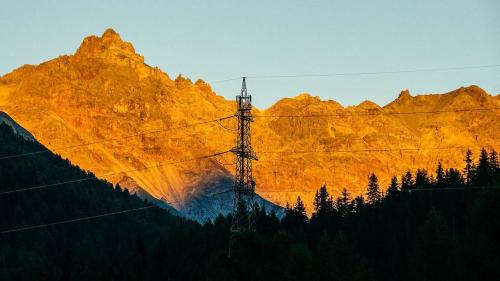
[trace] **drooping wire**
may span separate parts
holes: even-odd
[[[169,131],[188,128],[192,127],[211,123],[232,118],[235,116],[233,115],[229,116],[200,122],[192,123],[180,126],[167,128],[163,129],[159,129],[144,131],[134,134],[128,135],[123,137],[115,138],[104,139],[92,142],[69,146],[56,148],[52,150],[61,151],[85,146],[89,146],[97,144],[120,140],[151,134],[161,133]],[[53,152],[48,149],[41,150],[25,153],[13,155],[1,156],[0,160],[10,159],[22,157],[39,154]]]
[[[455,112],[489,111],[500,110],[500,106],[495,108],[460,109],[454,110],[430,111],[400,112],[385,112],[381,111],[373,112],[356,112],[345,114],[346,113],[336,114],[324,114],[302,115],[255,115],[254,118],[310,118],[333,117],[365,116],[382,115],[399,115],[422,114],[435,114]],[[225,120],[235,117],[231,115],[225,117],[189,124],[181,126],[147,131],[143,131],[139,133],[133,134],[118,138],[114,138],[104,139],[92,142],[69,146],[56,148],[53,150],[61,151],[86,146],[126,139],[140,136],[150,134],[160,133],[174,130],[187,128],[215,122],[219,124],[223,128],[229,131],[236,131],[235,129],[227,128],[219,122]],[[19,154],[3,156],[0,156],[0,160],[10,159],[52,152],[51,150],[46,149],[42,150]]]
[[[5,234],[36,229],[52,226],[72,223],[75,222],[91,220],[99,218],[134,212],[140,211],[153,208],[160,208],[155,205],[150,205],[150,206],[127,209],[119,211],[103,213],[97,215],[81,217],[73,219],[58,221],[50,223],[28,226],[21,227],[4,230],[0,232],[0,234]],[[459,187],[437,188],[415,188],[407,190],[401,190],[400,192],[406,192],[410,193],[416,191],[445,191],[468,190],[470,191],[487,189],[500,190],[500,188],[496,187]],[[312,193],[317,192],[314,190],[308,191],[300,190],[296,191],[286,190],[260,190],[255,192],[268,193],[274,192],[281,193]],[[234,189],[229,189],[209,195],[208,197],[212,197],[234,191]],[[172,204],[179,201],[173,201],[171,202],[165,202],[168,204]],[[214,215],[213,211],[209,210],[210,214]],[[366,191],[360,193],[365,195]]]
[[[407,73],[430,72],[437,72],[452,71],[472,69],[482,69],[495,68],[500,67],[500,64],[492,64],[488,65],[466,66],[431,68],[411,69],[395,70],[391,71],[355,72],[324,73],[316,73],[294,74],[283,74],[265,75],[261,75],[245,76],[246,78],[255,79],[269,79],[282,78],[321,77],[348,76],[354,76],[377,75],[398,74]],[[239,77],[234,77],[232,78],[212,81],[209,83],[214,84],[223,83],[242,79]]]
[[[238,130],[236,129],[228,128],[221,123],[220,121],[221,120],[217,121],[217,124],[224,129],[228,131],[234,132]]]
[[[366,152],[383,152],[404,151],[408,151],[431,150],[462,150],[466,148],[461,146],[457,146],[455,147],[440,147],[418,148],[399,148],[377,149],[369,149],[347,150],[335,150],[337,149],[329,150],[297,150],[299,151],[294,150],[290,151],[291,150],[283,151],[256,151],[257,154],[296,154],[319,153],[343,153]]]
[[[403,191],[411,192],[416,191],[439,191],[458,190],[482,190],[487,189],[491,190],[492,189],[496,190],[500,190],[500,187],[496,187],[492,186],[491,187],[485,186],[467,186],[465,187],[459,186],[457,187],[435,188],[434,187],[422,188],[413,188],[405,190],[400,190]]]
[[[90,220],[104,217],[117,215],[127,213],[136,212],[144,210],[159,207],[155,205],[150,206],[142,207],[122,210],[113,212],[99,214],[97,215],[82,217],[78,218],[59,221],[54,222],[50,223],[28,226],[16,228],[4,230],[0,234],[4,234],[23,231],[35,229],[52,226],[71,223],[76,222]]]
[[[300,115],[255,115],[254,118],[310,118],[333,117],[340,117],[363,116],[386,115],[402,115],[425,114],[438,114],[456,112],[471,112],[475,111],[479,112],[484,111],[489,111],[500,110],[500,107],[495,107],[491,108],[486,108],[464,109],[447,110],[433,111],[424,111],[402,112],[386,112],[382,110],[374,110],[366,112],[353,112],[349,113],[327,114],[322,114]]]
[[[90,216],[86,216],[77,218],[64,220],[49,223],[27,226],[14,228],[1,231],[0,234],[5,234],[36,229],[53,226],[72,223],[77,222],[91,220],[111,216],[141,211],[148,209],[155,208],[161,208],[156,205],[151,205],[149,206],[142,207],[120,210],[120,211],[100,213],[100,214]],[[170,205],[181,201],[162,201]],[[218,193],[207,196],[209,197],[213,197],[217,195],[225,193],[225,192],[221,193]],[[210,214],[214,215],[213,211],[209,210]],[[200,199],[194,198],[198,200]]]
[[[11,190],[0,192],[0,196],[4,195],[9,194],[34,190],[43,189],[51,187],[60,186],[67,184],[80,182],[102,178],[120,174],[145,170],[162,167],[165,166],[178,164],[187,162],[209,158],[224,154],[230,151],[223,151],[225,152],[220,152],[208,155],[186,159],[178,161],[163,163],[145,167],[127,170],[110,173],[99,176],[101,177],[94,176],[83,178],[54,183],[23,188],[8,188]]]
[[[313,150],[291,151],[257,151],[258,154],[280,154],[287,153],[285,154],[320,153],[342,153],[365,152],[379,152],[402,151],[436,150],[466,149],[463,147],[437,147],[435,148],[401,148],[379,149],[344,150]],[[179,161],[158,164],[129,170],[114,172],[99,176],[102,177],[108,177],[114,175],[150,169],[192,161],[215,157],[230,152],[230,150],[203,156],[186,159]],[[89,177],[48,184],[35,186],[24,188],[8,188],[12,190],[0,192],[0,196],[8,194],[47,188],[51,187],[97,179],[98,179],[97,175]]]

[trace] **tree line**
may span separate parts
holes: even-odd
[[[366,194],[354,198],[345,190],[334,200],[326,186],[320,187],[314,199],[315,212],[310,218],[306,217],[304,203],[300,198],[286,209],[283,218],[262,208],[256,208],[256,231],[232,236],[230,232],[231,216],[220,215],[214,220],[202,224],[179,217],[157,207],[139,212],[40,228],[12,233],[0,234],[0,280],[243,280],[500,280],[500,221],[498,168],[495,151],[482,151],[477,162],[465,160],[466,169],[445,169],[434,176],[423,177],[424,172],[418,172],[408,181],[396,178],[387,189],[380,187],[376,175],[369,175]],[[104,181],[94,179],[52,188],[0,195],[0,231],[26,226],[34,225],[151,205],[127,190]],[[56,155],[44,153],[9,161],[0,161],[0,192],[26,187],[94,176]],[[40,144],[25,140],[13,133],[9,126],[0,123],[0,156],[27,153],[44,149]]]
[[[482,147],[477,163],[472,160],[472,151],[468,148],[464,157],[464,167],[461,171],[455,168],[444,169],[440,160],[438,161],[435,176],[431,174],[425,169],[417,169],[414,177],[410,170],[401,176],[399,181],[395,175],[391,178],[389,186],[384,190],[380,187],[378,178],[373,172],[368,176],[368,182],[365,194],[366,199],[362,194],[351,200],[350,195],[346,188],[341,191],[341,195],[335,200],[329,194],[325,185],[316,191],[313,204],[315,212],[312,216],[316,216],[326,213],[336,211],[343,215],[365,204],[376,204],[383,200],[385,196],[394,196],[399,192],[403,192],[422,191],[426,190],[431,191],[438,189],[471,188],[485,188],[497,186],[500,182],[500,168],[497,152],[493,149],[488,153],[486,149]],[[286,213],[289,214],[296,213],[305,216],[305,206],[299,195],[292,209],[287,202]]]
[[[497,206],[500,195],[499,167],[496,150],[488,152],[483,147],[476,163],[472,159],[472,153],[469,149],[464,155],[464,169],[451,168],[445,169],[439,161],[434,176],[424,169],[417,169],[414,177],[409,170],[399,178],[393,177],[385,189],[380,186],[377,176],[373,173],[368,176],[365,194],[352,198],[345,187],[337,198],[332,197],[325,185],[318,189],[313,200],[314,213],[308,218],[303,200],[299,197],[293,205],[287,204],[284,217],[280,219],[273,213],[268,214],[265,209],[257,208],[257,232],[242,234],[232,239],[233,253],[231,258],[227,258],[221,253],[215,266],[217,274],[213,279],[224,280],[495,280],[500,278],[500,239],[500,212]],[[215,224],[225,218],[219,217]]]

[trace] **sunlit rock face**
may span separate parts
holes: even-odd
[[[315,118],[284,118],[278,119],[268,118],[258,119],[255,127],[257,151],[275,150],[294,151],[298,153],[272,154],[260,154],[261,161],[255,164],[257,181],[269,190],[287,190],[294,191],[285,193],[260,192],[266,199],[282,204],[287,201],[292,201],[299,195],[306,200],[310,209],[315,190],[325,182],[336,196],[345,187],[355,196],[366,190],[368,174],[372,172],[378,174],[383,190],[387,188],[391,176],[400,176],[408,169],[414,171],[418,168],[425,168],[433,172],[439,160],[447,167],[462,167],[464,154],[467,146],[477,153],[482,146],[499,150],[500,110],[453,112],[458,109],[499,108],[500,97],[490,95],[477,86],[471,86],[443,94],[411,96],[407,90],[401,92],[398,98],[384,107],[366,101],[357,106],[343,108],[333,101],[324,101],[311,97],[298,100],[285,99],[261,114],[268,115],[319,115],[338,114],[338,116]],[[383,114],[395,112],[420,112],[420,114]],[[330,151],[330,153],[299,153],[304,151]],[[446,111],[438,114],[424,114],[433,111]],[[409,151],[404,149],[422,148],[416,151]],[[392,151],[376,151],[385,149],[396,149]],[[461,147],[461,149],[443,149]]]
[[[158,68],[148,66],[130,43],[123,41],[115,31],[107,29],[102,36],[87,36],[74,55],[60,57],[36,66],[25,65],[0,78],[0,110],[7,112],[45,146],[83,168],[92,171],[101,177],[134,190],[141,188],[154,197],[172,205],[185,214],[201,220],[230,210],[231,197],[226,194],[217,199],[208,195],[231,188],[233,154],[226,154],[218,157],[169,165],[165,164],[229,150],[234,146],[235,134],[231,129],[237,125],[234,119],[189,127],[185,125],[235,114],[235,104],[214,93],[208,84],[201,80],[194,82],[181,76],[173,80]],[[382,186],[388,185],[389,177],[417,167],[433,170],[440,159],[445,167],[460,167],[466,146],[476,151],[482,146],[498,148],[499,110],[488,111],[454,112],[450,110],[500,107],[500,97],[490,95],[477,86],[469,86],[445,94],[412,96],[408,91],[403,91],[396,100],[383,107],[369,101],[347,108],[334,101],[323,101],[307,94],[281,100],[267,110],[253,110],[256,117],[252,129],[254,149],[260,158],[254,165],[258,193],[264,198],[282,206],[301,196],[311,211],[314,191],[325,182],[335,196],[345,186],[354,197],[364,190],[369,172],[374,172],[380,177]],[[332,115],[336,116],[308,118],[263,118],[258,116],[295,115]],[[384,112],[451,111],[439,114],[388,115]],[[423,148],[418,151],[366,151],[396,148]],[[430,150],[426,148],[458,147],[464,149]],[[154,133],[131,136],[146,131],[158,131]],[[99,142],[104,139],[116,139],[112,141]],[[95,142],[86,146],[77,145]]]

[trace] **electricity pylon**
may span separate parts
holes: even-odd
[[[236,96],[238,125],[236,146],[231,151],[236,154],[236,169],[234,189],[233,218],[231,230],[234,234],[243,231],[255,231],[255,214],[254,210],[255,204],[254,200],[255,194],[255,182],[252,175],[252,160],[258,160],[252,149],[251,142],[251,123],[253,119],[251,111],[252,107],[251,102],[251,96],[247,92],[245,77],[243,77],[241,94]]]

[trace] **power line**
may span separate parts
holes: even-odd
[[[247,76],[245,78],[258,79],[270,79],[281,78],[322,77],[347,76],[379,75],[396,74],[408,73],[429,72],[437,72],[452,71],[472,69],[484,69],[500,67],[500,64],[492,64],[490,65],[467,66],[451,67],[432,68],[412,69],[408,69],[389,71],[358,72],[350,72],[328,73],[290,74],[261,75]],[[211,84],[223,83],[242,79],[239,77],[235,77],[221,80],[212,81]]]
[[[51,226],[76,222],[95,219],[103,217],[111,216],[121,214],[140,211],[147,209],[154,208],[161,208],[156,205],[151,205],[149,206],[136,208],[123,210],[114,212],[109,212],[91,216],[88,216],[72,219],[37,225],[31,226],[21,227],[2,231],[0,234],[3,234],[28,230],[36,229]],[[175,203],[181,202],[181,200],[176,201],[162,201],[165,203],[171,205]],[[212,194],[207,197],[213,197],[223,193],[215,193],[217,194]],[[224,193],[228,191],[222,192]]]
[[[491,189],[500,190],[500,188],[498,187],[484,187],[471,186],[467,187],[458,187],[438,188],[434,187],[422,188],[416,188],[404,190],[398,190],[401,192],[425,191],[438,191],[459,190],[480,190]],[[290,190],[256,190],[257,194],[258,192],[265,193],[274,193],[272,192],[281,193],[312,193],[317,191],[315,190],[296,190],[298,191]],[[366,193],[366,190],[356,189],[358,190],[350,189],[352,190],[347,189],[350,191]]]
[[[495,107],[491,108],[486,108],[464,109],[449,110],[431,111],[424,111],[402,112],[384,112],[383,110],[364,112],[341,113],[335,114],[323,114],[301,115],[255,115],[254,118],[308,118],[331,117],[339,117],[362,116],[385,115],[402,115],[425,114],[436,114],[456,112],[489,111],[499,110],[500,107]]]
[[[333,117],[367,116],[380,115],[400,115],[423,114],[434,114],[456,112],[487,111],[499,110],[500,106],[495,108],[460,109],[454,110],[430,111],[400,112],[356,112],[345,114],[346,113],[336,114],[325,114],[303,115],[255,115],[254,118],[310,118]],[[182,129],[195,126],[216,122],[223,128],[229,131],[236,131],[235,129],[231,129],[224,126],[219,122],[225,120],[235,117],[233,115],[201,122],[188,124],[187,125],[163,129],[146,131],[118,138],[102,139],[102,140],[64,147],[55,148],[54,150],[61,151],[85,146],[89,146],[102,143],[126,139],[144,135],[164,132],[178,129]],[[0,160],[10,159],[52,152],[51,150],[46,149],[37,151],[19,154],[4,156],[0,157]]]
[[[219,122],[224,120],[229,119],[234,117],[234,115],[229,116],[200,122],[187,124],[182,126],[173,127],[162,129],[151,130],[147,131],[143,131],[139,133],[133,134],[118,138],[114,138],[104,139],[92,142],[84,143],[82,144],[56,148],[54,150],[60,151],[70,149],[76,148],[84,146],[88,146],[102,143],[120,140],[136,137],[149,134],[161,133],[163,132],[181,129],[207,124],[214,122]],[[48,149],[41,150],[25,153],[13,155],[4,156],[0,157],[0,161],[1,160],[16,158],[22,157],[39,154],[53,152]]]
[[[258,151],[257,154],[288,154],[292,153],[296,154],[313,153],[342,153],[365,152],[379,152],[402,151],[436,150],[442,150],[465,149],[465,147],[437,147],[433,148],[402,148],[380,149],[343,150],[312,150],[290,151]],[[224,151],[208,155],[186,159],[178,161],[165,163],[133,169],[109,173],[101,176],[101,178],[115,175],[123,173],[127,173],[155,168],[187,162],[209,158],[221,155],[231,151]],[[91,177],[83,178],[48,184],[29,187],[27,188],[18,188],[2,192],[0,192],[0,196],[8,194],[47,188],[51,187],[97,179],[99,179],[96,175]]]
[[[500,187],[481,187],[473,186],[471,187],[458,187],[438,188],[434,187],[422,188],[415,188],[404,190],[398,190],[398,192],[406,192],[408,193],[422,191],[455,191],[466,190],[470,191],[483,190],[500,190]],[[318,190],[255,190],[256,194],[275,193],[316,193]],[[362,195],[368,194],[367,193],[366,189],[361,189],[346,189],[350,193]],[[232,189],[213,194],[213,196],[228,193],[233,191]],[[385,193],[388,191],[379,191]]]
[[[209,155],[186,159],[178,161],[165,163],[134,169],[121,171],[110,173],[100,176],[101,178],[119,174],[151,169],[171,165],[198,160],[209,158],[224,154],[230,151],[223,151],[225,152],[220,152]],[[8,194],[41,189],[52,187],[59,186],[67,184],[81,182],[90,180],[99,179],[96,175],[91,177],[83,178],[54,183],[23,188],[19,188],[6,191],[0,192],[0,196]]]
[[[465,147],[449,147],[415,148],[399,148],[377,149],[369,149],[347,150],[302,150],[294,151],[296,150],[291,151],[287,150],[288,151],[256,151],[257,154],[295,154],[318,153],[342,153],[365,152],[381,152],[404,151],[408,151],[431,150],[446,150],[465,149]]]
[[[215,161],[222,166],[231,166],[236,164],[236,163],[235,161],[231,163],[224,163],[220,161],[216,158],[214,158]]]
[[[127,213],[136,212],[144,210],[159,207],[155,205],[149,206],[130,209],[123,210],[114,212],[104,213],[96,215],[77,218],[49,223],[31,226],[10,229],[0,232],[1,234],[5,234],[10,233],[23,231],[35,229],[52,226],[71,223],[76,222],[90,220],[99,218]]]
[[[479,187],[475,186],[469,187],[462,187],[456,186],[458,187],[438,188],[434,187],[422,188],[416,188],[405,190],[399,190],[402,192],[425,191],[438,191],[459,190],[480,190],[491,189],[500,190],[500,187],[484,187],[486,186]],[[318,190],[278,190],[273,189],[269,190],[255,190],[256,193],[314,193]],[[214,196],[232,192],[235,190],[233,189],[229,189],[223,191],[212,194],[209,196]],[[363,194],[367,191],[363,189],[349,189],[347,190],[355,193],[360,192]]]
[[[212,196],[210,197],[219,195],[234,191],[234,188],[230,188],[232,189],[225,190],[220,192],[214,193],[209,196]]]
[[[499,187],[495,187],[477,186],[468,186],[466,187],[457,187],[437,188],[432,187],[424,188],[416,188],[405,190],[400,190],[403,191],[411,192],[416,191],[439,191],[458,190],[475,190],[494,189],[500,189]]]
[[[430,111],[400,112],[356,112],[345,114],[346,113],[336,114],[325,114],[303,115],[255,115],[254,118],[310,118],[333,117],[365,116],[382,115],[400,115],[423,114],[434,114],[456,112],[487,111],[499,110],[500,106],[495,108],[460,109],[454,110]],[[168,131],[187,128],[210,123],[217,122],[220,126],[229,131],[235,131],[234,129],[230,129],[222,125],[220,121],[226,120],[234,117],[234,115],[224,117],[176,127],[146,131],[118,138],[102,139],[102,140],[64,147],[55,148],[54,150],[61,151],[85,146],[89,146],[102,143],[126,139],[149,134],[160,133]],[[4,156],[0,157],[0,160],[10,159],[46,153],[52,152],[51,150],[45,149],[42,150],[19,154]]]
[[[89,216],[66,220],[49,223],[23,227],[15,228],[2,231],[0,234],[4,234],[23,231],[64,224],[95,219],[105,217],[127,213],[135,212],[153,208],[160,208],[154,204],[149,206],[129,209],[113,212],[102,213],[97,215]],[[493,189],[498,190],[500,188],[496,187],[486,187],[459,187],[437,188],[417,188],[406,190],[401,190],[401,192],[408,191],[406,192],[421,191],[436,191],[471,190],[476,190]],[[296,191],[288,190],[260,190],[260,192],[265,193],[273,192],[284,193],[312,193],[317,191],[312,190],[310,191],[300,190]],[[212,197],[234,191],[234,189],[229,189],[227,190],[212,194],[208,197]],[[179,202],[180,201],[173,201],[171,202],[165,202],[168,204]],[[363,195],[366,192],[362,192]]]
[[[223,83],[232,81],[241,80],[242,77],[238,77],[236,78],[232,78],[220,80],[212,81],[210,82],[209,80],[208,83],[212,84]]]
[[[135,212],[153,208],[161,208],[156,205],[150,205],[150,206],[127,209],[119,211],[102,213],[97,215],[81,217],[79,218],[71,219],[49,223],[23,227],[15,228],[2,231],[0,234],[4,234],[23,231],[35,229],[52,226],[71,223],[76,222],[90,220],[99,218],[127,213]],[[170,205],[174,203],[182,202],[179,200],[177,201],[162,201]],[[209,195],[208,197],[213,197],[220,194],[226,193],[228,191],[223,191],[225,192],[221,192]]]
[[[219,121],[217,121],[217,124],[224,129],[228,131],[234,132],[238,130],[236,129],[228,128],[225,126]]]

